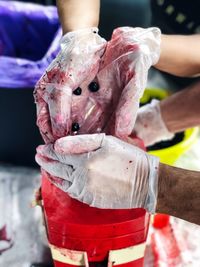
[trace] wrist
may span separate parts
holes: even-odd
[[[148,154],[146,154],[148,158],[149,167],[148,182],[148,190],[146,202],[145,207],[150,213],[155,213],[157,201],[158,187],[159,168],[160,165],[159,160],[160,162],[159,158]]]
[[[163,64],[167,64],[165,63],[168,59],[169,50],[168,52],[169,47],[168,40],[168,36],[163,34],[161,34],[160,45],[160,55],[158,61],[154,66],[156,68],[160,70],[164,69],[163,65],[166,66]]]
[[[62,23],[62,25],[63,35],[67,34],[67,33],[76,31],[85,29],[89,28],[98,27],[98,21],[94,19],[92,20],[91,20],[87,18],[85,19],[80,20],[82,21],[72,21],[64,23]]]
[[[134,131],[138,137],[140,137],[144,142],[146,147],[147,146],[151,145],[162,140],[168,140],[172,138],[174,134],[170,132],[167,127],[164,120],[161,112],[160,103],[159,101],[154,99],[151,103],[146,105],[139,109],[138,115],[136,121],[134,129]]]
[[[65,34],[63,35],[66,36],[75,36],[87,34],[93,33],[91,34],[96,33],[98,33],[99,29],[96,27],[84,27],[86,28],[81,28],[74,30],[69,31]]]
[[[171,103],[168,98],[160,102],[160,113],[162,117],[164,123],[167,130],[172,133],[175,133],[181,130],[184,120],[180,120],[180,117],[177,117],[177,105],[174,105],[173,101],[172,103]]]
[[[99,41],[97,42],[104,42],[105,40],[98,35],[98,33],[99,29],[95,27],[88,27],[90,28],[85,28],[73,31],[71,31],[67,33],[63,36],[61,40],[61,44],[64,44],[70,41],[71,41],[75,40],[76,42],[80,39],[81,39],[81,43],[90,43]]]

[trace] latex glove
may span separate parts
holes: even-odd
[[[131,134],[135,121],[140,99],[143,94],[147,81],[148,69],[158,61],[160,54],[160,38],[161,34],[159,28],[149,28],[145,29],[141,28],[123,27],[115,30],[114,31],[110,42],[108,42],[107,48],[103,58],[103,67],[102,71],[100,70],[97,76],[100,82],[104,82],[105,87],[113,89],[113,95],[108,108],[114,110],[110,125],[111,129],[104,132],[123,138]],[[115,125],[113,126],[113,121]]]
[[[139,109],[134,129],[135,134],[144,141],[145,146],[148,146],[160,141],[172,139],[175,135],[173,133],[169,132],[162,117],[161,111],[160,108],[160,101],[156,100],[152,100],[152,102],[151,103],[144,106]]]
[[[87,79],[87,82],[92,81],[98,72],[100,59],[104,52],[106,44],[106,41],[98,35],[98,28],[89,28],[68,33],[61,39],[61,50],[60,52],[47,69],[45,73],[38,82],[34,91],[35,101],[37,105],[37,124],[46,143],[52,142],[58,138],[67,135],[71,129],[71,109],[73,97],[72,95],[73,91],[77,88]]]
[[[37,150],[36,161],[45,171],[49,173],[49,179],[57,186],[67,193],[73,198],[95,207],[108,209],[131,208],[141,207],[146,209],[150,212],[155,212],[157,193],[159,159],[146,153],[140,149],[118,139],[114,137],[101,134],[94,134],[90,135],[70,136],[57,140],[53,146],[52,144],[39,146]]]
[[[77,134],[95,133],[106,132],[104,133],[115,135],[124,139],[126,137],[131,134],[134,124],[138,107],[139,107],[139,100],[146,86],[147,76],[148,70],[152,64],[156,63],[159,57],[160,47],[160,30],[156,28],[143,29],[139,28],[123,27],[114,30],[111,40],[107,44],[105,52],[100,63],[99,70],[94,80],[97,86],[93,92],[88,89],[89,82],[87,81],[80,85],[83,92],[81,96],[74,96],[72,104],[72,111],[71,115],[72,121],[78,123],[80,128]]]

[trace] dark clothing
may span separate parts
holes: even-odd
[[[152,25],[153,26],[159,27],[164,34],[182,34],[187,35],[191,34],[200,33],[200,0],[190,0],[192,1],[184,0],[151,0]],[[199,78],[182,78],[171,75],[166,73],[162,73],[166,78],[171,80],[178,86],[176,87],[181,89],[189,85],[194,82],[199,80]]]
[[[200,33],[200,0],[189,0],[191,1],[185,0],[151,0],[152,18],[152,22],[153,26],[159,27],[164,33],[169,34],[187,34]]]

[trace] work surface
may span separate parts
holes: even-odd
[[[0,255],[0,267],[31,267],[31,263],[50,262],[51,257],[47,245],[44,230],[42,223],[41,209],[39,207],[31,208],[31,203],[33,199],[34,191],[39,185],[39,172],[32,169],[7,166],[0,165],[0,172],[0,229],[6,224],[6,231],[8,242],[0,242],[0,251],[8,246],[12,246],[12,247]]]
[[[39,207],[31,208],[31,201],[33,200],[34,190],[39,186],[40,178],[39,171],[32,169],[16,167],[0,164],[0,208],[1,212],[0,217],[0,228],[7,224],[6,232],[7,231],[8,242],[0,242],[0,250],[8,246],[12,246],[12,247],[0,255],[0,266],[5,267],[31,267],[31,263],[51,263],[51,259],[45,236],[45,232],[42,223],[41,211]],[[175,266],[194,267],[199,266],[200,260],[200,247],[197,246],[200,244],[200,227],[183,221],[182,220],[172,219],[172,229],[174,230],[175,236],[173,236],[182,252],[179,256],[181,256],[183,261],[182,265],[172,265]],[[176,165],[182,167],[195,170],[200,170],[200,166],[199,162],[200,156],[200,139],[188,153],[182,156],[178,161]],[[145,266],[152,267],[154,266],[154,260],[152,256],[151,248],[151,235],[156,232],[151,227],[146,256],[146,261]],[[160,244],[159,250],[165,252],[169,249],[174,249],[166,244]],[[169,266],[162,263],[158,266]],[[162,241],[163,236],[167,237],[161,233]],[[48,267],[52,265],[44,265]],[[169,243],[174,243],[170,241]]]
[[[168,228],[160,230],[156,230],[151,227],[150,226],[148,242],[146,253],[145,263],[145,267],[166,267],[170,266],[179,267],[195,267],[200,266],[200,226],[193,224],[187,222],[173,217],[171,217],[170,224]],[[179,158],[175,165],[177,167],[193,170],[200,171],[200,135],[198,139],[189,151],[183,155]],[[155,266],[152,250],[154,245],[157,248],[159,262],[158,260]]]

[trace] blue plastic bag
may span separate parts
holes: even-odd
[[[0,88],[32,88],[55,56],[56,56],[59,50],[59,43],[62,33],[59,22],[56,7],[47,7],[40,5],[16,2],[0,1]]]

